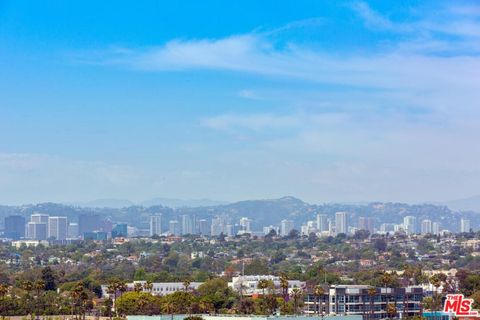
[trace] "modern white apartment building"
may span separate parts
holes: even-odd
[[[335,227],[336,227],[335,231],[337,235],[343,233],[343,234],[347,234],[348,230],[347,229],[347,213],[345,212],[336,212],[335,217]]]
[[[162,215],[160,214],[150,215],[150,236],[157,235],[161,235],[162,231],[161,224],[162,219]]]

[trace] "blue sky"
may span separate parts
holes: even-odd
[[[479,111],[480,91],[480,5],[475,1],[276,1],[145,1],[138,3],[115,1],[42,1],[0,1],[0,203],[13,204],[46,201],[83,201],[101,198],[120,198],[140,201],[154,197],[205,198],[229,201],[294,195],[311,202],[352,201],[438,201],[477,195],[480,185]]]

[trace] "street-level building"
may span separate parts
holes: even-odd
[[[317,314],[332,315],[361,315],[369,319],[402,318],[420,315],[421,311],[421,302],[423,298],[423,287],[386,288],[376,288],[365,285],[334,285],[329,287],[325,287],[323,296],[319,297],[314,294],[313,290],[309,290],[304,296],[304,312],[307,314]],[[395,310],[395,315],[389,314],[386,309]],[[390,308],[386,307],[390,304]]]

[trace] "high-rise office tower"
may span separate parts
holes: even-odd
[[[150,215],[150,236],[159,235],[161,235],[162,234],[162,230],[161,225],[162,215],[160,214]]]
[[[416,218],[413,216],[406,216],[405,215],[403,224],[404,230],[408,235],[413,234],[417,232],[416,225]]]
[[[470,220],[469,219],[461,218],[460,225],[460,232],[464,233],[469,232],[470,232],[471,228],[470,224]]]
[[[50,216],[46,214],[36,213],[31,215],[30,220],[32,222],[39,223],[43,223],[48,224],[49,217]]]
[[[214,236],[218,236],[223,233],[225,235],[227,235],[227,228],[228,220],[226,216],[216,216],[216,217],[212,219],[211,228],[211,235]]]
[[[324,214],[317,214],[317,230],[321,232],[329,231],[328,230],[328,216]]]
[[[292,220],[288,220],[286,219],[281,221],[280,234],[282,236],[288,236],[290,233],[294,228],[294,223]]]
[[[189,215],[182,215],[182,233],[183,235],[190,234],[194,234],[194,226],[192,217]]]
[[[33,240],[46,240],[47,238],[47,223],[35,222],[30,221],[27,225],[27,229],[28,237],[29,238]]]
[[[169,223],[169,232],[170,234],[175,236],[179,236],[181,232],[180,229],[180,225],[178,221],[179,220],[170,220]]]
[[[78,223],[76,223],[71,222],[68,226],[67,237],[71,239],[77,239],[79,236],[79,228]]]
[[[113,227],[111,232],[112,238],[127,237],[128,235],[128,228],[127,224],[123,223],[119,223],[121,224],[117,224]]]
[[[345,212],[336,212],[335,217],[335,221],[336,233],[337,235],[342,233],[345,234],[347,233],[347,213]]]
[[[25,222],[26,222],[24,217],[19,215],[13,215],[5,217],[4,222],[4,233],[5,237],[10,239],[17,240],[21,238],[25,237]]]
[[[66,240],[67,236],[68,228],[67,217],[63,216],[51,216],[48,220],[48,238],[51,238],[57,240]]]
[[[82,214],[80,215],[79,216],[79,233],[82,235],[86,232],[98,231],[103,229],[103,224],[101,220],[100,215],[96,214]]]
[[[210,225],[206,219],[202,219],[198,220],[198,225],[199,233],[202,235],[207,236],[205,235],[210,235]]]
[[[244,233],[250,233],[251,231],[251,219],[250,219],[246,217],[242,217],[240,220],[239,225],[240,223],[240,231]]]
[[[433,222],[432,225],[432,234],[437,235],[441,234],[440,233],[440,227],[438,222]]]
[[[374,225],[373,218],[367,217],[359,217],[358,225],[358,229],[361,230],[366,230],[370,232],[370,234],[373,234],[374,232]]]
[[[424,219],[421,224],[421,234],[432,234],[432,221],[428,219]]]

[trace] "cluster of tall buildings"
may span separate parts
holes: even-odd
[[[419,234],[429,234],[438,235],[441,233],[440,224],[429,219],[425,219],[418,223],[416,217],[412,216],[404,216],[403,223],[399,224],[385,223],[381,225],[380,230],[382,233],[403,231],[408,235],[421,233]]]
[[[313,233],[322,236],[334,236],[340,234],[345,234],[352,233],[358,228],[351,227],[349,226],[348,215],[346,212],[335,212],[334,219],[330,219],[327,214],[317,214],[316,220],[307,221],[306,223],[301,226],[300,231],[302,235],[309,235]]]
[[[168,227],[164,229],[162,222],[162,213],[158,213],[150,216],[149,223],[149,236],[159,235],[158,236],[166,234],[177,236],[184,235],[193,234],[206,235],[210,235],[211,231],[210,229],[210,225],[206,219],[197,219],[195,215],[181,215],[179,220],[168,220]]]
[[[41,213],[34,213],[27,219],[20,215],[12,215],[5,218],[4,227],[4,237],[9,239],[54,240],[80,239],[105,240],[109,238],[126,237],[131,234],[144,235],[172,235],[176,236],[193,235],[218,236],[222,234],[226,236],[232,236],[246,234],[261,236],[273,233],[282,236],[288,236],[295,228],[295,221],[288,219],[281,220],[280,225],[273,225],[265,226],[257,232],[252,229],[253,220],[244,216],[235,222],[226,214],[214,216],[211,221],[206,219],[198,219],[194,214],[183,214],[172,220],[163,221],[161,213],[149,215],[149,230],[143,229],[136,233],[133,228],[124,223],[115,223],[96,214],[81,214],[75,222],[71,221],[65,216],[52,216]],[[440,223],[427,219],[419,220],[414,216],[405,216],[401,224],[389,223],[383,223],[376,230],[374,218],[359,216],[357,222],[350,222],[348,212],[336,212],[333,216],[325,214],[317,214],[316,219],[308,221],[297,229],[301,235],[309,235],[313,233],[319,236],[335,236],[339,234],[354,234],[359,230],[364,230],[370,233],[386,233],[403,232],[409,235],[414,234],[428,234],[439,235],[447,230],[440,230]],[[471,232],[470,220],[461,217],[460,224],[460,232]]]
[[[36,213],[31,215],[28,222],[23,216],[18,215],[6,216],[4,224],[4,237],[16,240],[21,239],[44,240],[50,239],[55,240],[66,240],[69,235],[69,226],[67,217],[63,216],[50,216],[46,214]]]
[[[26,239],[43,241],[41,240],[63,241],[71,239],[76,240],[80,239],[105,240],[110,236],[114,238],[117,237],[127,237],[128,233],[128,229],[127,224],[120,223],[114,224],[109,220],[103,220],[99,215],[93,214],[81,214],[78,218],[78,222],[69,221],[68,216],[53,216],[41,213],[34,213],[27,219],[20,215],[13,215],[5,217],[4,224],[4,237],[15,240]]]

